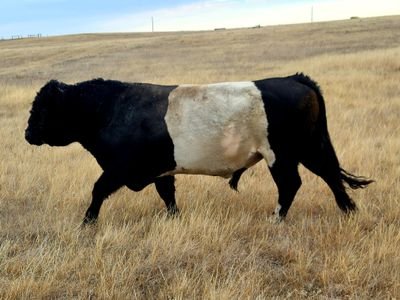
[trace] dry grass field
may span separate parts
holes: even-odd
[[[354,299],[400,299],[400,29],[400,16],[334,22],[206,32],[82,35],[0,42],[0,299],[265,299],[269,298]],[[164,206],[152,185],[137,194],[124,188],[109,198],[103,206],[97,226],[81,229],[80,224],[90,200],[91,189],[101,170],[91,156],[77,143],[64,148],[34,147],[24,142],[24,133],[31,103],[38,89],[52,77],[71,83],[96,77],[167,84],[250,80],[291,74],[301,70],[319,82],[325,95],[330,133],[342,166],[351,172],[371,177],[377,181],[365,190],[349,192],[360,208],[354,216],[346,217],[341,214],[328,188],[320,179],[301,167],[303,184],[284,223],[274,224],[269,217],[275,206],[277,191],[265,164],[261,163],[244,175],[237,193],[229,189],[226,179],[201,176],[177,176],[177,202],[182,212],[179,218],[167,219]]]

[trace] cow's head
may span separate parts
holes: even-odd
[[[68,87],[66,84],[59,82],[55,80],[51,80],[45,85],[41,89],[37,94],[33,102],[27,127],[25,133],[26,140],[31,144],[37,145],[48,144],[52,146],[64,146],[74,141],[68,132],[68,118],[65,106],[65,92]]]

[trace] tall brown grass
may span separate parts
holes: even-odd
[[[0,234],[0,299],[45,298],[135,299],[160,298],[238,299],[293,298],[340,299],[345,298],[400,298],[400,200],[400,78],[399,17],[390,17],[304,25],[193,33],[89,35],[0,42]],[[94,159],[77,144],[62,148],[32,147],[23,140],[30,105],[39,87],[51,78],[74,82],[96,77],[164,83],[203,82],[253,79],[290,74],[301,70],[319,82],[325,94],[330,134],[342,165],[351,172],[370,176],[377,181],[367,189],[350,193],[360,208],[354,216],[344,217],[336,207],[330,191],[319,178],[301,168],[303,184],[285,222],[278,225],[268,220],[276,202],[276,190],[265,164],[261,163],[244,175],[237,194],[230,190],[225,179],[200,176],[177,176],[177,202],[183,213],[179,218],[167,219],[164,206],[152,186],[137,194],[122,188],[103,205],[98,226],[83,229],[79,226],[90,199],[91,187],[101,172]]]

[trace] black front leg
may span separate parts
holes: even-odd
[[[83,222],[84,225],[89,224],[95,223],[98,217],[101,206],[103,202],[107,197],[120,188],[123,184],[117,178],[117,177],[105,172],[103,173],[96,182],[93,189],[92,194],[92,201],[85,215]]]
[[[154,182],[158,193],[165,203],[169,214],[172,215],[179,213],[179,209],[177,207],[175,197],[175,187],[174,183],[175,181],[175,177],[173,176],[165,176],[157,178],[156,178]]]

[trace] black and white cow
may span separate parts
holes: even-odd
[[[94,156],[104,171],[93,187],[91,204],[86,213],[83,223],[96,222],[103,200],[124,185],[136,192],[153,183],[171,215],[178,212],[175,200],[174,174],[200,174],[227,177],[231,177],[230,184],[235,190],[241,174],[262,159],[266,161],[280,194],[275,212],[280,219],[284,218],[301,184],[298,169],[299,162],[323,179],[331,189],[341,210],[348,213],[357,207],[346,192],[343,181],[353,188],[364,187],[373,181],[347,173],[340,166],[328,133],[324,101],[318,85],[304,74],[296,74],[290,77],[265,79],[256,81],[220,83],[204,85],[165,86],[140,83],[129,83],[99,79],[69,85],[53,80],[47,83],[38,93],[33,103],[26,133],[26,141],[35,145],[64,146],[77,141]]]

